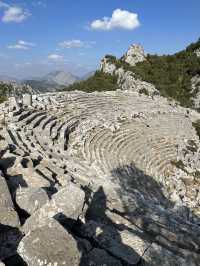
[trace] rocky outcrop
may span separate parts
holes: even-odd
[[[131,45],[126,54],[124,55],[123,60],[127,63],[132,66],[135,66],[137,63],[145,61],[146,59],[145,53],[143,47],[141,45],[133,44],[135,45]]]
[[[137,92],[143,94],[149,95],[150,96],[159,95],[159,91],[155,88],[155,86],[147,82],[141,80],[137,78],[135,74],[133,72],[124,70],[122,67],[118,68],[117,68],[115,64],[110,62],[108,58],[105,57],[101,62],[100,69],[103,72],[108,74],[117,76],[118,80],[118,84],[120,88],[121,89],[125,91],[130,91]]]
[[[198,109],[200,108],[200,76],[198,75],[197,75],[193,77],[191,81],[192,91],[195,95],[192,99],[194,104],[194,106],[197,110]]]
[[[200,48],[199,48],[194,51],[198,58],[199,56],[200,58]]]

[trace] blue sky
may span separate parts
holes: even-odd
[[[6,0],[0,2],[0,74],[4,74],[14,76],[20,78],[43,75],[50,71],[63,69],[71,72],[77,75],[82,75],[95,69],[98,65],[101,58],[106,54],[113,54],[120,57],[127,49],[130,44],[135,43],[139,43],[143,45],[146,52],[159,54],[176,52],[182,49],[190,43],[196,41],[200,36],[200,19],[199,15],[200,7],[200,0],[170,0],[166,1],[156,0],[103,0],[99,1],[85,0],[40,0],[18,0],[16,1]]]

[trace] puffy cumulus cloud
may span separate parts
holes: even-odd
[[[29,11],[23,9],[23,8],[16,6],[12,6],[4,2],[0,1],[0,9],[4,9],[4,12],[1,20],[5,23],[15,22],[16,23],[20,23],[25,20],[31,15]]]
[[[16,44],[10,45],[9,44],[7,48],[10,49],[27,50],[29,50],[29,49],[36,46],[36,44],[30,42],[22,41],[24,40],[19,40]]]
[[[63,59],[65,58],[61,55],[57,54],[52,54],[48,55],[48,58],[49,60],[57,62],[65,60]]]
[[[64,41],[60,43],[59,44],[60,47],[63,48],[69,49],[72,48],[90,48],[97,42],[92,41],[86,42],[79,40],[67,40],[65,41]]]
[[[129,12],[130,11],[119,9],[117,9],[113,11],[112,16],[111,18],[105,17],[104,18],[93,21],[90,25],[90,28],[94,30],[100,30],[109,31],[114,29],[118,29],[133,30],[141,25],[140,24],[138,17],[138,14]]]

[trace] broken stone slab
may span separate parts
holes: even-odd
[[[35,188],[21,188],[17,190],[16,195],[16,202],[20,208],[24,210],[29,214],[31,215],[49,201],[49,198],[47,193],[44,189],[40,188],[39,189]]]
[[[10,182],[14,188],[18,188],[20,186],[19,185],[23,187],[32,187],[36,188],[45,187],[50,187],[51,185],[54,181],[51,177],[47,178],[40,173],[35,170],[34,167],[29,167],[31,163],[32,162],[28,162],[28,165],[25,164],[27,157],[23,158],[19,156],[20,157],[16,157],[13,164],[8,166],[7,173]]]
[[[115,258],[109,255],[106,251],[102,249],[95,248],[90,251],[86,257],[82,259],[80,266],[90,265],[95,266],[105,265],[106,266],[122,266],[121,262]]]
[[[130,232],[126,230],[121,230],[117,229],[116,225],[114,224],[110,226],[94,222],[95,221],[90,221],[86,224],[82,225],[79,230],[79,234],[83,237],[89,239],[96,244],[99,248],[104,249],[110,254],[116,258],[120,259],[120,260],[129,265],[133,265],[137,264],[147,248],[149,247],[151,243],[144,239],[140,237],[140,232],[138,231]]]
[[[181,256],[176,255],[169,250],[168,250],[165,248],[156,244],[157,243],[153,243],[150,248],[148,248],[144,254],[143,259],[142,265],[145,266],[155,266],[159,265],[166,266],[198,266],[199,264],[196,260],[196,263],[192,258],[188,257],[189,258],[184,258]]]
[[[39,227],[32,231],[23,238],[19,245],[18,250],[19,254],[27,264],[29,266],[54,265],[69,265],[73,266],[80,265],[82,254],[82,250],[79,244],[76,239],[61,226],[56,220],[52,219],[48,219],[48,221],[43,227]]]
[[[49,218],[53,217],[61,222],[66,220],[73,224],[78,218],[82,212],[83,207],[84,205],[85,195],[83,191],[78,187],[71,183],[66,187],[60,190],[55,194],[53,195],[51,200],[40,208],[40,209],[33,213],[31,217],[27,219],[27,220],[23,227],[24,232],[27,233],[37,228],[38,227],[44,226],[46,223],[46,219]]]
[[[14,207],[10,193],[5,179],[1,174],[0,176],[0,259],[2,260],[6,258],[15,254],[16,250],[17,243],[20,241],[22,235],[18,228],[20,225],[20,223],[18,215],[14,208]]]
[[[0,224],[3,225],[8,226],[17,227],[20,225],[19,218],[16,211],[15,211],[11,196],[5,179],[1,174],[0,176]]]

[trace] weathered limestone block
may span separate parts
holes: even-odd
[[[5,178],[1,175],[0,176],[0,259],[4,259],[15,254],[16,250],[16,246],[17,244],[20,240],[22,235],[18,229],[20,225],[20,223],[18,215],[14,208],[14,206],[11,197]]]
[[[54,265],[60,266],[61,265],[69,265],[73,266],[80,265],[82,255],[81,250],[77,242],[73,236],[66,231],[58,222],[53,219],[48,219],[48,222],[43,227],[37,228],[24,237],[20,243],[18,249],[18,253],[29,266]]]
[[[46,219],[52,217],[62,222],[63,221],[67,221],[65,220],[70,219],[72,220],[70,224],[78,218],[81,213],[83,208],[85,195],[83,191],[79,188],[73,184],[69,184],[69,186],[62,189],[52,196],[52,199],[47,203],[40,208],[40,209],[33,213],[31,217],[27,219],[27,220],[23,227],[24,232],[28,233],[28,232],[33,230],[38,227],[40,227],[46,224]]]
[[[19,219],[17,214],[14,209],[14,207],[9,190],[4,177],[0,175],[0,224],[2,225],[14,227],[18,227],[20,223],[19,224]]]
[[[24,106],[32,106],[32,95],[30,94],[25,94],[24,93],[22,102]]]
[[[46,191],[45,190],[41,188],[37,189],[33,188],[21,188],[17,190],[16,195],[16,201],[20,208],[24,210],[29,214],[31,215],[32,214],[37,210],[40,208],[49,201],[49,198]]]
[[[10,97],[9,100],[9,111],[11,112],[18,109],[19,106],[17,101],[16,98],[17,97]]]

